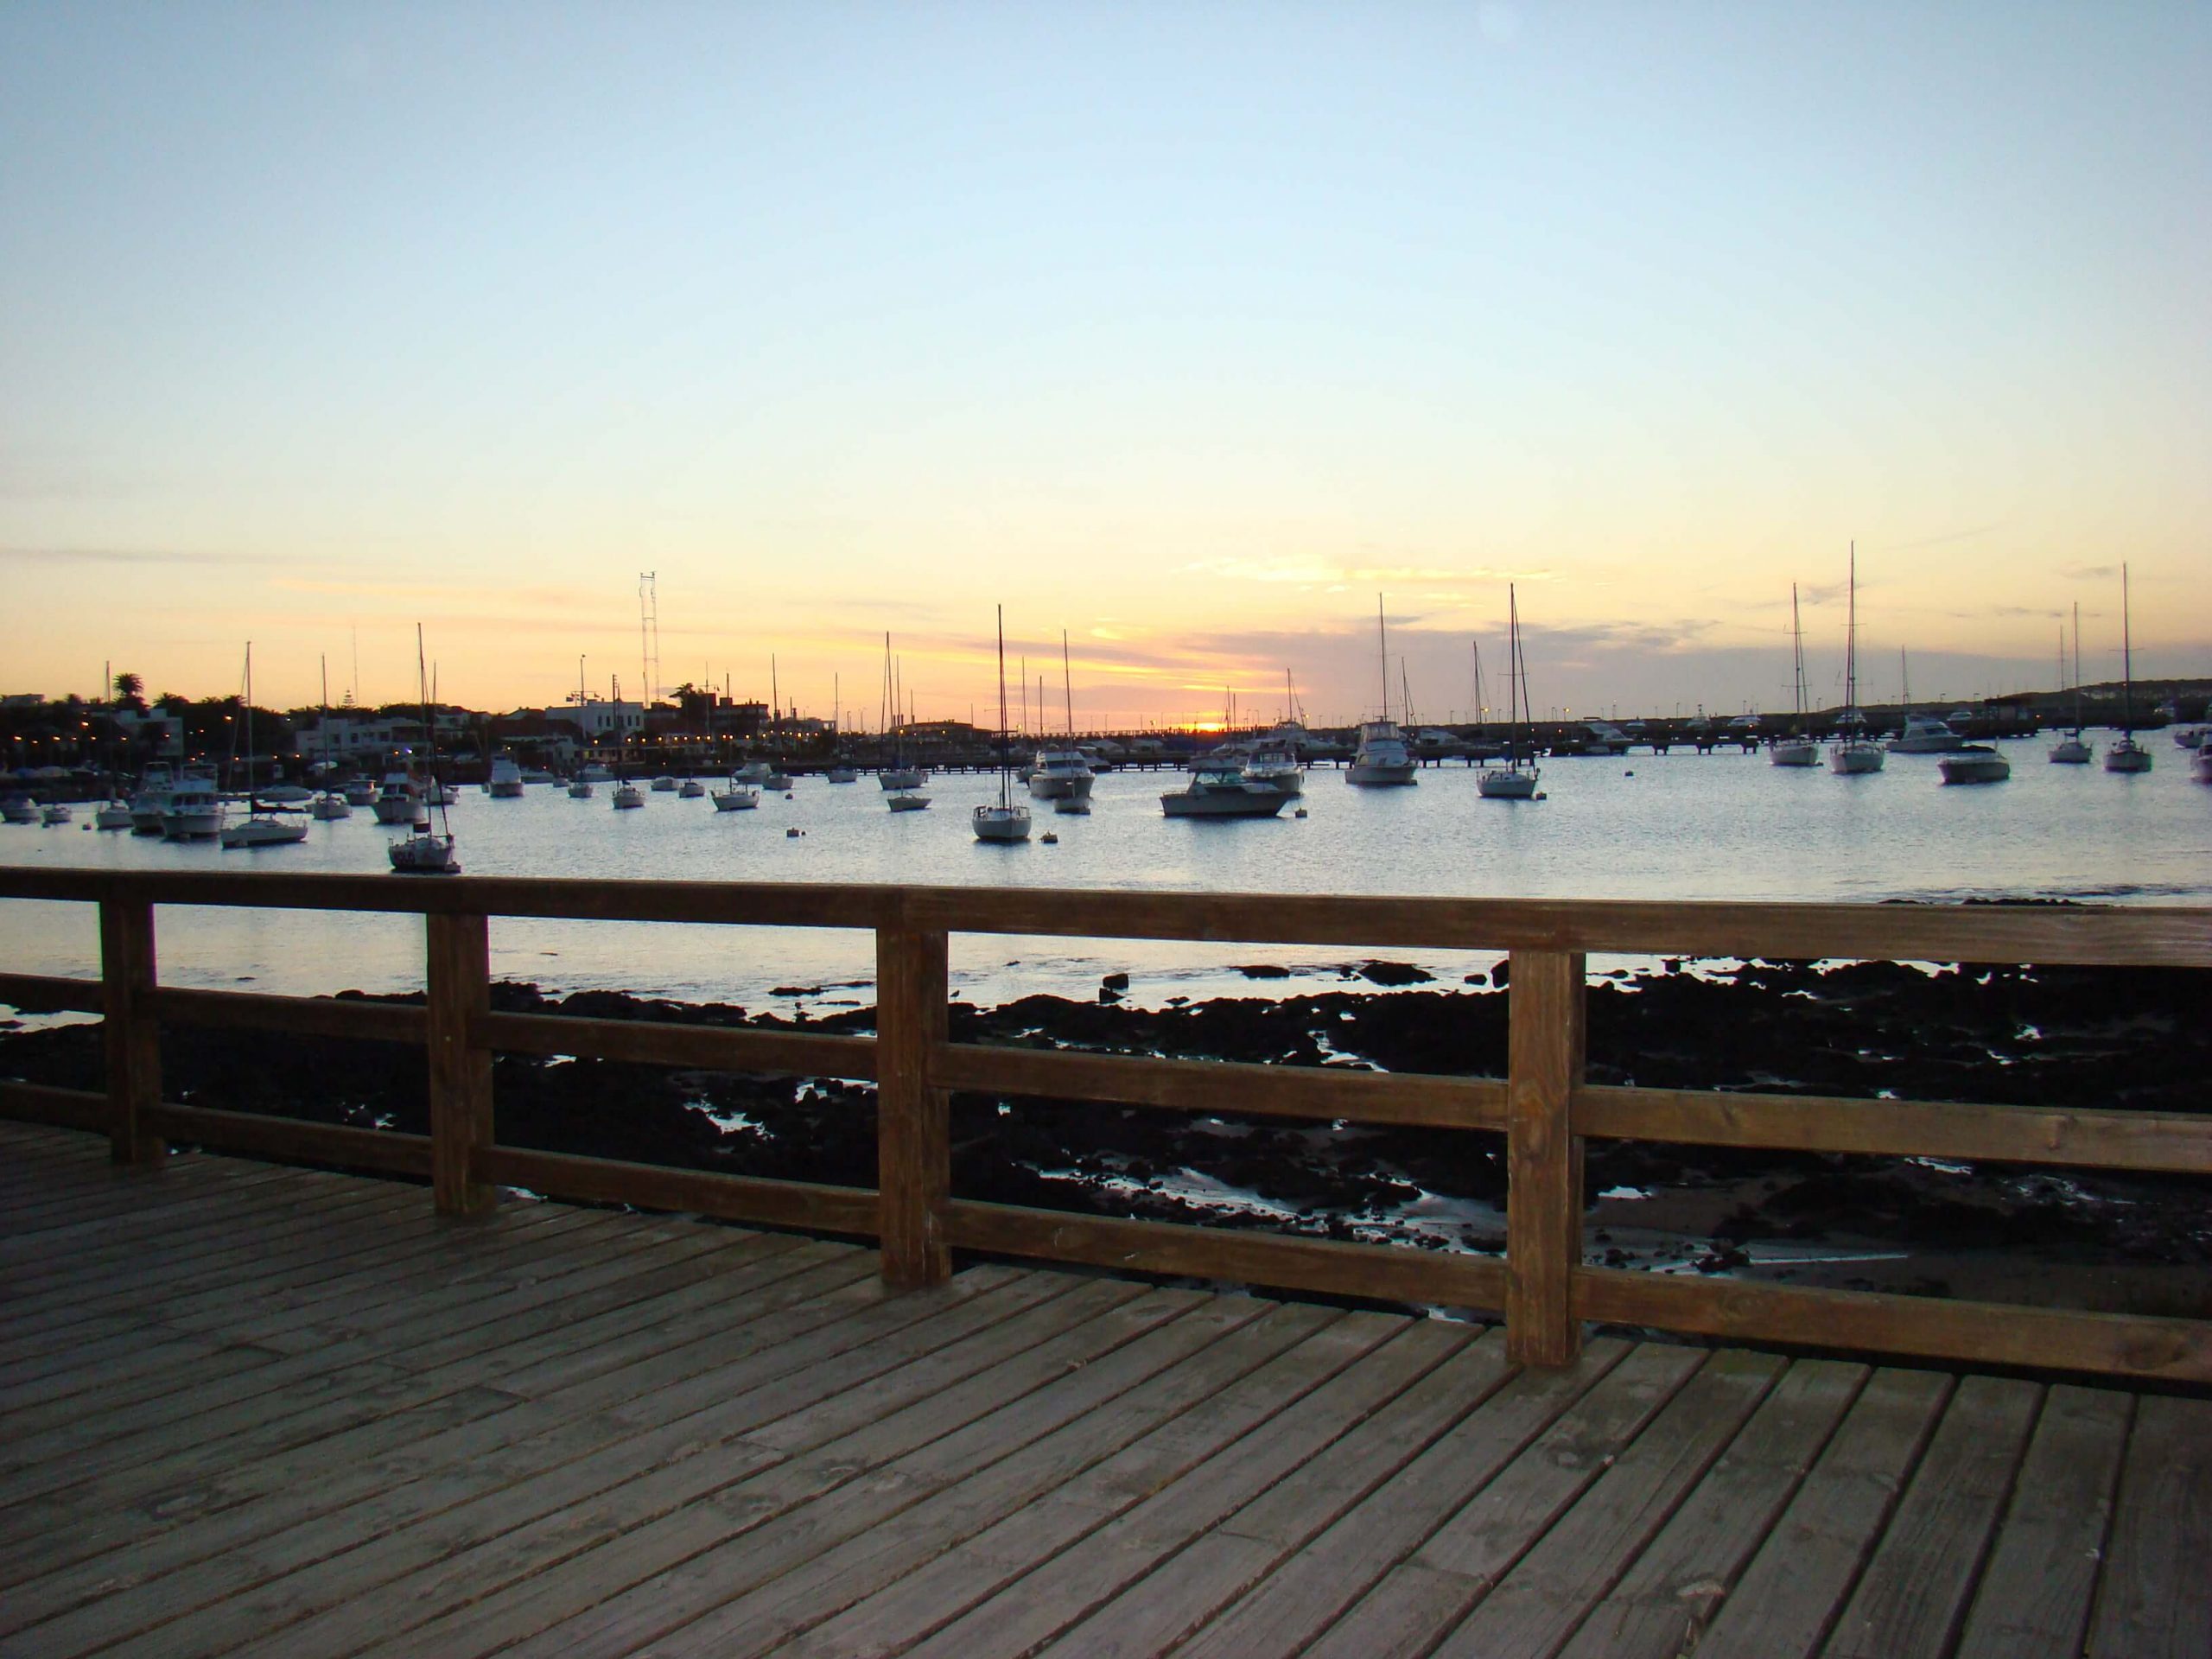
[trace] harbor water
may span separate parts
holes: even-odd
[[[480,874],[1271,893],[1695,900],[2062,899],[2120,904],[2212,904],[2212,789],[2191,781],[2182,752],[2152,733],[2157,770],[2134,777],[2046,763],[2046,737],[2003,743],[2013,772],[2000,785],[1942,786],[1933,756],[1891,755],[1884,772],[1858,778],[1771,766],[1763,754],[1687,753],[1548,760],[1539,802],[1484,801],[1462,766],[1427,768],[1413,788],[1355,789],[1333,769],[1307,773],[1304,817],[1218,821],[1166,818],[1158,801],[1176,774],[1124,771],[1098,779],[1088,817],[1032,802],[1035,833],[1027,843],[982,844],[969,833],[969,809],[998,796],[995,774],[933,778],[927,811],[892,814],[872,776],[842,785],[807,776],[751,811],[717,813],[708,800],[649,791],[644,810],[613,811],[606,786],[588,801],[542,784],[505,801],[466,788],[450,814],[464,869]],[[871,1004],[873,945],[864,932],[493,919],[494,973],[552,990],[601,989],[780,1010]],[[422,922],[405,917],[165,906],[159,914],[161,976],[168,984],[308,995],[416,989],[422,983]],[[1107,973],[1129,973],[1131,1000],[1146,1003],[1338,984],[1363,960],[1355,949],[955,936],[955,995],[992,1004],[1035,992],[1090,998]],[[311,824],[307,842],[250,853],[69,826],[0,828],[0,865],[60,868],[385,872],[389,830],[359,810],[349,820]],[[89,906],[0,902],[0,958],[18,972],[96,973],[98,935]],[[1488,966],[1490,956],[1395,950],[1380,953],[1450,982]],[[1255,963],[1290,969],[1290,983],[1253,984],[1239,969]]]

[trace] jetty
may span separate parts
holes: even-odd
[[[2212,1642],[2212,1321],[1808,1289],[1589,1266],[1581,1228],[1580,1145],[1588,1136],[2184,1173],[2212,1173],[2212,1116],[1634,1089],[1583,1077],[1585,958],[1592,952],[2212,968],[2212,914],[2164,908],[1658,904],[457,878],[432,888],[351,875],[0,870],[0,897],[97,906],[98,978],[0,973],[0,1001],[100,1015],[108,1076],[97,1091],[0,1082],[0,1649],[13,1654],[940,1654],[2202,1655]],[[946,1027],[947,949],[955,932],[1494,949],[1510,951],[1511,1058],[1502,1078],[1160,1060],[951,1042]],[[1416,1124],[1503,1144],[1512,1185],[1502,1258],[1083,1216],[957,1197],[946,1124],[954,1090],[1306,1121]],[[865,1038],[494,1011],[488,921],[507,916],[868,929],[878,945],[878,1030]],[[492,1061],[501,1051],[867,1081],[875,1088],[876,1185],[839,1188],[547,1153],[500,1139]],[[156,966],[158,906],[422,914],[425,1001],[411,1005],[165,987]],[[339,1127],[164,1096],[161,1032],[180,1024],[373,1039],[423,1050],[430,1133]]]

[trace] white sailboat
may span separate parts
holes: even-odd
[[[1364,787],[1411,785],[1418,783],[1416,764],[1408,750],[1402,728],[1389,717],[1387,646],[1382,595],[1377,594],[1378,643],[1381,652],[1382,714],[1378,719],[1362,722],[1353,760],[1346,768],[1345,778],[1349,784]]]
[[[594,772],[604,772],[604,768],[582,760],[583,744],[589,740],[588,702],[584,673],[586,657],[579,655],[579,693],[577,697],[578,767],[567,786],[567,795],[573,799],[591,799],[594,796]]]
[[[886,793],[911,795],[928,781],[928,771],[909,763],[905,754],[903,739],[905,723],[901,712],[901,689],[898,684],[891,648],[891,635],[886,632],[880,743],[888,743],[891,752],[887,757],[879,754],[878,782]],[[893,810],[918,810],[912,806],[902,807],[893,804]]]
[[[1509,713],[1508,733],[1503,765],[1485,764],[1478,773],[1478,795],[1488,799],[1529,800],[1536,798],[1541,773],[1532,757],[1533,741],[1528,728],[1530,707],[1525,677],[1525,660],[1518,629],[1516,587],[1509,583]]]
[[[2055,764],[2087,765],[2092,758],[2092,747],[2083,741],[2081,707],[2079,642],[2079,601],[2073,604],[2073,722],[2069,733],[2049,751],[2049,761]],[[2066,640],[2062,631],[2059,654],[2061,688],[2064,689],[2066,676]]]
[[[455,844],[442,797],[435,802],[442,833],[432,832],[427,807],[410,836],[391,843],[387,850],[394,873],[425,874],[457,874],[461,869],[455,854]],[[421,626],[418,622],[418,682],[423,690],[424,720],[429,751],[429,776],[435,780],[436,769],[435,725],[429,701]]]
[[[1001,723],[999,737],[1000,800],[995,804],[985,804],[972,809],[972,829],[977,840],[1001,842],[1026,842],[1030,836],[1031,820],[1027,807],[1011,799],[1011,770],[1007,753],[1007,734],[1003,665],[1003,607],[998,612],[998,660]]]
[[[306,822],[278,817],[271,806],[256,797],[254,791],[251,645],[248,641],[245,652],[243,723],[249,816],[243,823],[224,825],[219,833],[219,845],[227,849],[251,849],[304,841],[308,831]]]
[[[1838,775],[1861,775],[1883,771],[1886,754],[1881,746],[1865,734],[1865,715],[1859,707],[1856,683],[1855,582],[1855,540],[1850,550],[1849,601],[1847,634],[1847,706],[1839,721],[1839,735],[1827,752],[1831,772]]]
[[[329,785],[328,779],[333,767],[329,744],[327,658],[321,658],[321,702],[319,707],[319,735],[321,740],[322,753],[320,770],[326,785],[309,807],[310,816],[317,821],[336,821],[351,817],[352,805],[345,795]]]
[[[1810,768],[1819,764],[1818,745],[1803,733],[1806,695],[1805,671],[1797,585],[1792,582],[1792,601],[1795,713],[1789,733],[1775,740],[1770,749],[1770,764],[1777,766]]]
[[[2134,741],[2132,710],[2132,631],[2128,591],[2128,566],[2123,562],[2123,694],[2120,737],[2107,751],[2102,766],[2107,772],[2129,773],[2146,772],[2153,768],[2150,752]]]

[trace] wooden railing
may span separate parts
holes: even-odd
[[[2189,909],[1707,904],[1421,899],[463,878],[414,883],[381,876],[0,870],[0,898],[81,901],[100,907],[99,980],[0,973],[0,1001],[102,1014],[108,1087],[103,1093],[0,1083],[0,1112],[106,1133],[120,1161],[156,1160],[168,1139],[429,1178],[439,1211],[460,1217],[487,1210],[499,1186],[880,1238],[885,1275],[900,1287],[943,1280],[956,1248],[1503,1313],[1514,1356],[1537,1365],[1570,1361],[1590,1320],[1732,1338],[2203,1382],[2212,1380],[2212,1322],[1819,1290],[1587,1267],[1581,1260],[1581,1147],[1586,1136],[2202,1174],[2212,1172],[2212,1109],[2204,1116],[1592,1086],[1582,1079],[1587,953],[2212,968],[2212,912]],[[948,1037],[948,936],[955,932],[1508,950],[1510,1059],[1504,1080],[1116,1057],[952,1043]],[[947,1103],[955,1089],[1176,1109],[1503,1133],[1510,1181],[1506,1255],[1497,1258],[1092,1217],[953,1198]],[[866,1080],[877,1085],[880,1187],[874,1191],[688,1171],[505,1147],[496,1137],[491,1058],[500,1051]],[[872,1039],[492,1012],[487,921],[493,916],[866,929],[875,936],[878,1034]],[[156,904],[423,913],[425,1007],[164,988],[156,973]],[[226,1026],[426,1046],[432,1132],[423,1137],[175,1104],[161,1098],[161,1024]]]

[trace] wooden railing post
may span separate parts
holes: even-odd
[[[146,1128],[144,1115],[160,1102],[161,1061],[158,1025],[149,1008],[156,981],[156,940],[151,903],[109,896],[99,900],[105,1057],[112,1159],[118,1163],[130,1165],[159,1162],[167,1151],[162,1138]]]
[[[429,914],[426,918],[429,1075],[434,1198],[438,1214],[472,1217],[489,1213],[496,1205],[496,1189],[473,1178],[473,1153],[493,1142],[493,1051],[480,1045],[477,1022],[489,1013],[488,918],[484,914]]]
[[[948,940],[946,933],[883,925],[877,932],[879,1220],[883,1277],[894,1288],[916,1288],[944,1281],[951,1271],[947,1221],[950,1191],[949,1090],[929,1086],[932,1052],[948,1039]]]
[[[1582,954],[1550,950],[1516,950],[1510,958],[1508,1100],[1507,1332],[1509,1357],[1526,1365],[1556,1366],[1571,1363],[1580,1351],[1580,1328],[1571,1311],[1572,1273],[1581,1259],[1582,1162],[1580,1141],[1571,1133],[1570,1100],[1583,1068],[1586,959]]]

